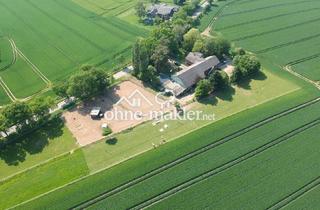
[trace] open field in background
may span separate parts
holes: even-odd
[[[281,117],[281,119],[275,118],[276,121],[271,120],[262,125],[264,129],[249,129],[250,133],[246,134],[243,129],[251,125],[256,125],[259,121],[312,98],[316,95],[307,93],[301,90],[248,110],[221,120],[217,123],[213,123],[178,139],[155,150],[146,153],[133,159],[120,164],[108,170],[100,172],[85,179],[44,196],[18,208],[24,209],[28,208],[37,209],[41,209],[55,205],[55,207],[60,209],[67,208],[80,203],[101,193],[106,192],[120,185],[143,175],[165,164],[192,152],[206,145],[225,139],[230,139],[224,144],[213,149],[216,151],[211,155],[217,155],[215,161],[211,161],[207,164],[199,164],[203,167],[210,167],[214,164],[222,163],[233,157],[242,154],[251,149],[257,147],[267,141],[272,141],[274,137],[285,133],[319,117],[319,102],[315,105],[309,106],[303,109]],[[173,184],[169,179],[162,179],[162,185],[167,187]],[[282,122],[286,125],[283,130],[279,128],[278,123]],[[158,181],[154,190],[162,190]],[[130,198],[138,198],[131,194],[128,201],[131,202],[135,200]],[[305,117],[301,123],[295,119]],[[226,152],[227,147],[235,152]],[[198,169],[193,167],[195,173],[199,173]],[[199,171],[206,169],[199,167]],[[236,136],[229,138],[234,135],[228,136],[233,133]],[[194,173],[188,168],[189,173]],[[269,136],[265,140],[263,136]],[[160,172],[156,177],[161,176]],[[185,176],[183,172],[180,176]],[[205,158],[206,156],[199,155]],[[149,192],[154,194],[154,191]],[[143,186],[148,187],[148,185]]]
[[[74,0],[72,1],[87,9],[95,13],[99,16],[101,17],[105,17],[114,16],[122,20],[126,21],[139,27],[143,27],[143,26],[143,25],[139,23],[139,20],[135,13],[134,7],[139,0]],[[162,0],[161,2],[165,3],[169,3],[172,4],[173,0]],[[150,4],[150,0],[141,0],[147,4],[148,5]],[[153,27],[147,26],[143,28],[151,28]]]
[[[270,1],[261,0],[257,1],[239,1],[227,7],[218,18],[214,26],[214,31],[220,33],[236,43],[236,45],[245,48],[274,63],[282,66],[291,65],[292,69],[302,75],[310,79],[315,81],[319,80],[320,70],[319,56],[320,50],[320,32],[319,28],[320,20],[320,2],[311,0],[294,0]]]
[[[0,0],[0,35],[11,38],[19,51],[17,61],[7,69],[0,72],[0,75],[14,95],[18,98],[25,98],[44,89],[46,84],[39,75],[36,70],[38,69],[48,80],[53,82],[62,80],[74,73],[81,64],[85,63],[89,63],[101,65],[108,63],[105,67],[110,70],[119,64],[129,59],[129,54],[131,46],[136,37],[145,34],[145,30],[130,24],[114,16],[103,17],[99,17],[95,14],[82,8],[70,0],[59,0],[51,1],[29,0],[17,3],[16,0],[10,1]],[[11,55],[12,51],[6,49],[4,57]],[[125,55],[120,56],[121,52]],[[7,43],[2,44],[7,46]]]

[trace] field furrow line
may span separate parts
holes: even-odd
[[[130,208],[131,210],[145,209],[168,198],[189,188],[194,185],[207,179],[211,177],[221,173],[239,164],[260,154],[290,139],[298,134],[307,130],[319,124],[320,124],[320,117],[318,119],[293,130],[288,133],[283,135],[264,145],[245,154],[239,157],[224,164],[204,173],[185,182],[172,188],[167,191],[160,194],[137,205]]]
[[[54,17],[42,9],[37,5],[30,0],[25,0],[28,2],[36,9],[43,14],[53,21],[60,25],[66,29],[80,38],[90,44],[90,45],[103,52],[104,50],[103,48],[88,38],[84,36],[84,35],[80,33],[76,30],[72,28],[68,25],[64,23],[60,20]]]
[[[241,11],[232,13],[228,13],[221,16],[221,17],[232,16],[241,14],[254,12],[262,10],[271,9],[277,7],[279,7],[291,5],[295,5],[307,3],[316,1],[318,0],[302,0],[304,1],[292,2],[275,4],[267,6],[251,9]]]
[[[52,84],[51,83],[51,81],[39,70],[37,66],[30,61],[22,52],[20,49],[16,48],[18,55],[30,65],[32,70],[48,85]]]
[[[203,34],[211,35],[210,34],[211,30],[214,29],[214,24],[218,18],[219,17],[220,17],[224,10],[226,8],[237,2],[242,1],[243,0],[233,0],[229,2],[222,6],[212,18],[207,27],[204,31]]]
[[[10,44],[12,51],[12,58],[11,62],[7,65],[1,68],[0,71],[6,70],[7,69],[13,65],[14,65],[17,59],[17,54],[15,46],[15,44],[12,39],[8,38],[7,38]]]
[[[291,194],[284,198],[278,202],[267,208],[269,210],[276,210],[281,209],[288,205],[292,202],[296,200],[307,193],[316,188],[320,186],[320,177],[317,177],[317,178],[308,183]]]
[[[320,9],[319,7],[315,7],[317,8],[305,9],[296,11],[285,13],[280,14],[278,15],[267,17],[262,18],[248,21],[239,23],[226,26],[217,28],[217,30],[224,30],[241,26],[248,25],[253,23],[257,23],[270,20],[276,19],[282,17],[284,17],[292,15],[300,14],[313,11],[318,10]]]
[[[43,33],[39,32],[36,28],[29,24],[20,17],[12,10],[4,4],[0,2],[0,5],[4,7],[14,16],[22,22],[34,33],[38,35],[38,37],[39,37],[49,45],[47,46],[50,46],[54,48],[65,57],[71,61],[72,62],[75,60],[71,58],[70,59],[70,55],[66,55],[66,54],[63,50],[58,47],[54,45],[47,39],[43,39],[41,38],[46,37]],[[76,62],[78,63],[77,60]]]
[[[78,12],[65,5],[58,0],[54,0],[55,3],[61,7],[78,16],[79,17],[83,18],[87,20],[89,19],[85,17]],[[135,36],[141,36],[141,34],[137,32],[130,30],[126,28],[119,28],[119,25],[114,24],[111,20],[108,24],[120,29],[121,30],[126,32],[127,34],[131,34]],[[101,24],[95,20],[89,20],[89,21],[103,30],[107,32],[109,32],[110,29],[109,29]],[[119,34],[119,37],[120,35],[122,39],[126,40],[128,38],[125,36],[123,36]],[[101,18],[102,22],[103,21],[107,20],[105,18]]]
[[[313,19],[306,21],[290,25],[284,27],[278,28],[271,30],[263,32],[250,35],[245,36],[231,40],[232,41],[240,41],[244,40],[261,36],[274,33],[277,32],[289,29],[301,26],[303,25],[312,23],[317,22],[320,20],[320,18],[317,18]]]
[[[318,53],[307,57],[301,58],[294,61],[289,62],[287,65],[292,66],[305,62],[310,60],[315,59],[320,57],[320,53]]]
[[[293,66],[310,60],[315,59],[320,57],[320,53],[319,53],[306,57],[290,62],[285,66],[283,68],[284,70],[301,79],[309,83],[310,83],[320,90],[320,85],[319,83],[308,78],[300,74],[293,70],[292,69]]]
[[[275,120],[290,114],[319,102],[320,102],[320,97],[315,99],[307,102],[287,110],[269,117],[256,123],[235,132],[210,144],[193,151],[183,156],[149,172],[141,176],[131,180],[115,188],[100,194],[99,195],[81,203],[71,208],[73,209],[82,209],[92,205],[111,196],[119,193],[127,189],[160,173],[165,171],[186,161],[205,152],[225,143],[230,141],[240,136],[260,127]]]
[[[296,40],[285,43],[270,47],[256,51],[254,51],[254,53],[259,54],[264,53],[278,49],[292,45],[300,43],[314,39],[319,37],[320,35],[320,33],[313,35]]]
[[[10,99],[10,100],[14,102],[14,101],[18,100],[17,99],[12,92],[8,86],[7,86],[2,77],[0,77],[0,85],[3,89],[7,95]]]

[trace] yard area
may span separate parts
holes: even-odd
[[[156,101],[156,94],[150,90],[146,89],[141,82],[131,78],[131,81],[126,81],[114,87],[105,94],[97,99],[91,102],[83,104],[63,114],[66,124],[66,125],[70,130],[80,146],[84,146],[102,139],[103,138],[102,131],[102,127],[105,123],[115,134],[125,130],[132,128],[140,124],[149,119],[147,114],[152,111],[161,111],[162,109],[158,101]],[[90,112],[95,107],[101,108],[104,117],[97,119],[91,119]],[[131,118],[131,113],[134,113],[138,111],[141,112],[141,118],[135,119]],[[141,101],[136,108],[133,103],[136,101]],[[128,113],[128,117],[121,117],[121,115],[127,113]]]
[[[153,122],[145,123],[127,132],[120,133],[111,141],[103,140],[83,148],[89,169],[93,172],[105,167],[113,165],[145,151],[153,148],[153,145],[160,145],[165,140],[167,142],[201,127],[214,121],[164,121],[157,124]],[[195,110],[202,110],[204,113],[215,114],[217,121],[234,114],[258,105],[279,97],[299,90],[300,87],[265,70],[262,74],[249,83],[244,82],[242,87],[234,87],[217,94],[216,97],[212,97],[202,103],[194,103],[189,105],[188,109]]]
[[[208,124],[211,124],[215,121],[196,121],[192,122],[186,121],[166,121],[156,124],[149,122],[145,123],[134,128],[128,132],[122,132],[109,140],[102,140],[84,147],[74,153],[71,153],[57,160],[51,161],[43,166],[32,169],[28,174],[36,174],[37,179],[45,180],[48,175],[48,170],[55,174],[70,168],[69,166],[78,165],[75,173],[69,174],[59,181],[50,182],[49,186],[44,182],[37,182],[37,188],[34,192],[24,193],[22,197],[11,199],[6,202],[6,206],[11,206],[25,200],[69,182],[70,181],[112,166],[153,148],[153,144],[160,145],[165,140],[167,142],[187,134]],[[206,102],[191,104],[191,109],[198,110],[202,110],[206,113],[214,113],[216,116],[216,122],[234,114],[258,105],[275,99],[281,96],[295,94],[300,92],[300,87],[265,70],[262,76],[254,79],[249,86],[244,83],[242,87],[235,87],[217,95]],[[26,188],[24,183],[26,172],[14,177],[14,182],[10,184],[12,179],[5,182],[0,188],[4,189],[7,186],[13,186],[20,191]],[[12,193],[17,191],[13,189]],[[65,145],[60,144],[61,147]]]

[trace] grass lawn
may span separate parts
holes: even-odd
[[[48,163],[44,165],[33,169],[25,173],[20,174],[0,184],[0,188],[1,204],[0,208],[3,209],[10,207],[33,197],[51,190],[57,187],[68,183],[82,176],[86,175],[88,171],[85,160],[83,154],[81,150],[76,150],[72,155],[66,155]]]
[[[208,121],[166,121],[154,126],[150,122],[137,127],[127,133],[123,133],[116,136],[116,140],[110,142],[102,141],[83,148],[84,152],[90,171],[93,172],[105,167],[113,165],[130,157],[143,152],[152,148],[152,143],[158,144],[163,140],[170,141],[178,136],[183,135],[193,130],[212,122]],[[300,87],[279,77],[268,71],[264,71],[264,73],[259,76],[249,84],[245,82],[241,87],[237,87],[231,88],[222,93],[218,93],[217,96],[210,99],[201,104],[196,102],[191,109],[198,110],[202,110],[207,114],[215,114],[217,120],[219,120],[249,108],[281,96],[298,90]],[[159,130],[164,127],[165,123],[169,126],[162,134]]]
[[[70,151],[77,148],[76,141],[72,136],[69,130],[64,126],[60,124],[56,123],[50,123],[43,128],[31,134],[24,138],[22,143],[14,145],[9,146],[9,148],[0,151],[0,180],[12,175],[20,172],[57,156]]]

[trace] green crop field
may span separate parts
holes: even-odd
[[[218,17],[213,27],[215,32],[221,33],[231,40],[237,45],[249,50],[270,61],[283,67],[288,66],[295,71],[311,80],[318,81],[320,73],[320,65],[319,61],[320,51],[320,31],[319,27],[320,21],[320,1],[283,0],[279,1],[271,0],[261,0],[259,1],[235,1],[224,10]]]
[[[0,75],[8,88],[16,98],[21,99],[39,92],[48,86],[49,83],[62,80],[74,73],[81,64],[88,63],[103,65],[107,69],[111,69],[115,67],[118,54],[124,53],[125,59],[128,59],[131,45],[137,36],[145,34],[145,30],[130,24],[114,16],[107,16],[101,17],[81,7],[70,0],[54,0],[56,1],[44,0],[10,1],[0,0],[0,34],[1,38],[0,45],[2,52],[3,62],[1,62],[1,70]],[[17,59],[6,68],[2,69],[8,63],[14,52]],[[6,102],[6,97],[1,92],[0,101]],[[14,48],[10,49],[8,39],[14,44]]]

